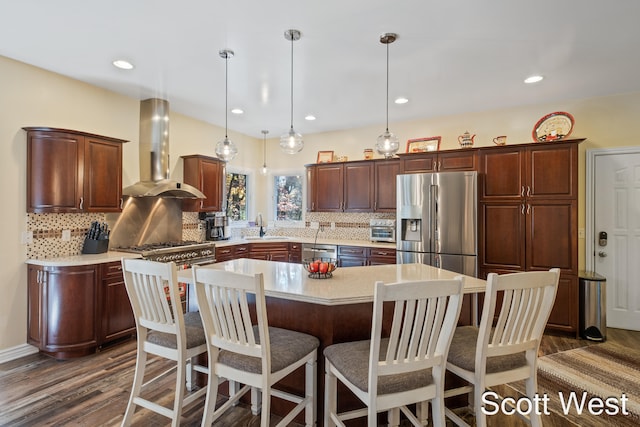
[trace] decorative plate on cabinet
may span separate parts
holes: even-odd
[[[540,142],[557,141],[565,138],[571,134],[574,124],[574,119],[572,115],[566,112],[555,112],[546,115],[537,122],[533,129],[532,134],[534,141]]]

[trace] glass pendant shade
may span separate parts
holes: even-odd
[[[260,171],[261,175],[265,176],[267,175],[266,156],[266,135],[267,135],[269,131],[267,130],[262,130],[263,138],[263,165]]]
[[[384,133],[377,137],[377,141],[375,147],[377,152],[387,158],[393,157],[399,148],[399,141],[397,137],[387,129]]]
[[[280,141],[280,146],[283,151],[288,154],[295,154],[301,151],[305,145],[301,134],[295,132],[293,125],[293,42],[300,39],[301,35],[300,31],[292,29],[285,31],[285,39],[291,42],[291,125],[289,131],[281,136]]]
[[[237,155],[238,151],[236,146],[228,137],[228,59],[234,56],[234,52],[231,50],[225,49],[218,52],[221,58],[225,59],[225,138],[217,143],[215,149],[215,153],[218,158],[226,162],[230,161]]]
[[[398,35],[394,33],[385,33],[380,36],[380,42],[386,45],[386,131],[378,137],[375,146],[377,152],[387,158],[393,157],[399,148],[399,142],[397,136],[396,136],[388,130],[389,114],[389,44],[394,42]]]
[[[224,161],[229,161],[233,159],[237,154],[238,150],[235,144],[226,136],[225,139],[217,143],[215,149],[215,153],[218,158]]]
[[[291,127],[290,131],[282,135],[280,139],[280,146],[283,151],[288,154],[294,154],[299,152],[303,149],[304,145],[303,139],[301,134],[294,132],[296,131]]]

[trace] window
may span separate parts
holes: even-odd
[[[248,175],[246,174],[230,172],[226,174],[227,204],[227,209],[226,214],[229,220],[234,221],[246,221],[248,216],[247,207],[247,187]]]
[[[301,221],[303,209],[303,177],[299,175],[280,175],[274,177],[275,219],[278,221]]]

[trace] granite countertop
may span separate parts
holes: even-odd
[[[141,258],[139,254],[124,252],[113,251],[109,251],[101,254],[82,254],[70,256],[40,259],[26,259],[26,264],[45,266],[75,266],[106,263],[122,260],[120,258]],[[314,239],[310,238],[275,236],[268,236],[265,238],[260,238],[256,236],[255,238],[234,238],[222,241],[212,241],[216,247],[222,247],[242,244],[255,243],[282,242],[314,243]],[[317,239],[317,244],[328,244],[348,246],[362,246],[395,249],[396,243],[375,242],[354,240]]]
[[[264,277],[265,295],[290,300],[326,305],[338,305],[360,303],[373,301],[374,285],[376,281],[382,281],[386,283],[419,280],[451,279],[461,274],[422,264],[380,265],[374,266],[339,268],[333,272],[333,277],[326,279],[312,279],[301,264],[248,259],[244,258],[209,265],[199,268],[209,268],[251,275],[261,272]],[[465,276],[464,293],[473,294],[485,291],[487,281],[469,276]],[[178,278],[180,282],[193,283],[192,269],[178,270]]]
[[[374,242],[366,240],[347,240],[318,238],[317,240],[313,238],[266,235],[265,237],[261,238],[257,236],[251,236],[236,238],[235,237],[228,240],[213,241],[217,247],[222,247],[242,244],[255,243],[282,242],[313,243],[346,246],[355,246],[374,247],[390,249],[396,249],[396,242]]]
[[[142,257],[138,254],[114,251],[109,251],[99,254],[83,254],[72,256],[61,257],[41,259],[29,259],[25,262],[32,265],[49,266],[59,267],[64,266],[76,266],[96,264],[106,263],[119,261],[123,258],[140,258]]]

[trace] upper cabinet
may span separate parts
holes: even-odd
[[[450,151],[436,152],[414,153],[399,153],[401,160],[401,169],[402,173],[427,173],[453,171],[472,171],[477,170],[477,159],[478,157],[477,150],[459,149]]]
[[[27,212],[44,213],[121,212],[122,184],[122,143],[128,141],[69,130],[38,127],[25,127],[27,134]]]
[[[307,165],[307,210],[321,212],[386,212],[395,211],[395,182],[399,167],[399,159],[373,160]]]
[[[187,156],[182,156],[184,164],[183,179],[184,183],[194,186],[206,196],[206,199],[189,200],[185,200],[183,204],[184,210],[202,212],[218,212],[223,210],[224,202],[224,195],[223,188],[225,177],[225,162],[217,158],[201,155],[191,155]]]

